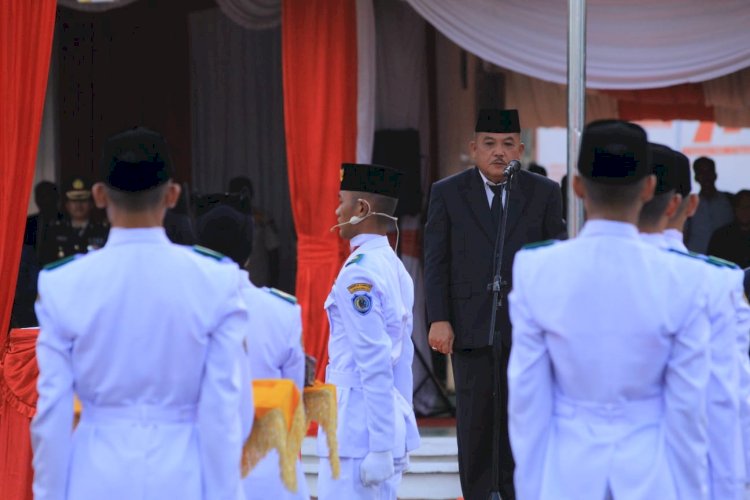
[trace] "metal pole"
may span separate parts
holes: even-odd
[[[576,172],[577,159],[579,153],[580,139],[585,123],[585,99],[586,77],[585,71],[586,53],[586,0],[568,0],[568,47],[567,54],[568,65],[567,69],[568,95],[567,120],[568,141],[567,156],[567,173],[568,177],[567,192],[568,205],[566,214],[568,235],[571,239],[577,235],[583,223],[583,206],[580,199],[575,196],[573,189],[573,178]]]

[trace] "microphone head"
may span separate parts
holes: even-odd
[[[507,175],[515,174],[517,172],[521,169],[521,165],[520,161],[516,160],[511,160],[507,165],[504,172],[506,176]]]

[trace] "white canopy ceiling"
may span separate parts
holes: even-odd
[[[729,74],[750,66],[750,1],[744,0],[587,0],[587,86],[591,88],[622,89],[639,89],[663,87],[690,82],[699,82]],[[439,31],[463,48],[492,63],[526,75],[551,82],[565,84],[567,68],[567,0],[405,0]]]

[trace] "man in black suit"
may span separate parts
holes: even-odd
[[[548,239],[565,237],[560,188],[554,181],[521,170],[514,177],[508,205],[507,225],[501,275],[507,283],[502,293],[503,301],[496,320],[496,342],[489,342],[492,295],[486,288],[493,276],[495,238],[502,213],[501,198],[507,197],[504,172],[510,161],[520,159],[524,151],[517,110],[480,110],[473,140],[468,144],[476,167],[436,182],[432,187],[424,238],[425,254],[425,292],[430,329],[429,342],[433,349],[452,356],[456,390],[459,471],[465,500],[485,500],[496,487],[504,500],[514,499],[512,454],[507,431],[507,365],[511,342],[511,326],[508,313],[507,295],[512,285],[511,271],[514,255],[523,245]],[[493,379],[496,375],[500,381],[500,484],[492,485]],[[499,364],[493,361],[493,348],[499,360]]]

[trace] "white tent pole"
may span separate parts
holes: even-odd
[[[573,238],[577,235],[583,223],[583,207],[581,201],[575,195],[573,189],[573,179],[575,175],[581,135],[585,124],[586,52],[586,0],[568,0],[568,14],[569,18],[567,59],[568,63],[567,74],[568,87],[567,130],[568,135],[567,162],[567,198],[568,202],[566,218],[569,238]]]

